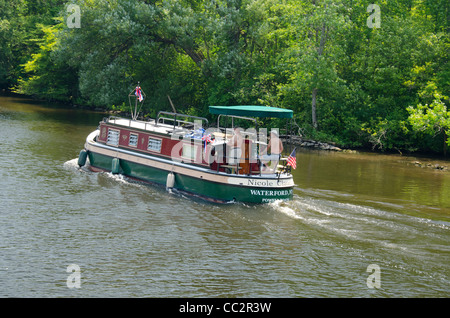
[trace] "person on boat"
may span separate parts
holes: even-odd
[[[277,130],[271,130],[270,137],[266,150],[266,153],[261,156],[261,162],[265,168],[269,166],[269,162],[271,162],[270,167],[271,170],[275,171],[277,165],[281,157],[281,156],[283,149],[283,144],[279,137],[278,132]]]
[[[240,162],[242,151],[243,138],[241,134],[239,126],[234,129],[234,134],[227,142],[227,146],[230,148],[228,164],[236,164]]]

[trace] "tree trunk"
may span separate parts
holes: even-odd
[[[205,58],[202,52],[201,51],[197,51],[190,47],[185,46],[183,47],[182,47],[186,54],[194,61],[197,66],[201,67],[201,65],[205,59]]]
[[[314,88],[312,92],[312,123],[315,130],[317,130],[318,126],[317,123],[316,108],[316,104],[317,88]]]

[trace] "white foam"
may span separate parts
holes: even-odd
[[[274,201],[269,203],[269,207],[270,206],[277,211],[278,211],[292,218],[297,219],[303,219],[303,217],[297,214],[297,212],[293,209],[288,206],[287,207],[287,203],[281,200],[276,200]]]
[[[114,174],[110,172],[105,172],[104,174],[109,178],[114,179],[112,180],[116,181],[120,183],[127,184],[132,184],[124,175],[120,174]]]
[[[69,160],[65,162],[64,162],[63,166],[66,168],[71,168],[69,169],[75,168],[79,168],[78,163],[78,158],[74,158],[74,159]]]

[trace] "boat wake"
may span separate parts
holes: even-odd
[[[278,201],[268,204],[271,209],[293,220],[298,224],[294,226],[307,237],[328,248],[335,247],[342,251],[348,251],[351,255],[355,255],[364,262],[376,262],[384,267],[415,275],[426,280],[433,279],[448,283],[448,263],[442,261],[442,256],[449,252],[448,243],[450,226],[449,222],[433,220],[416,216],[412,213],[408,213],[407,207],[402,210],[397,207],[381,206],[370,206],[370,202],[364,203],[350,203],[340,196],[323,196],[319,194],[315,196],[303,192],[302,195],[295,194],[292,201]],[[429,268],[429,263],[433,263],[433,272]]]
[[[78,164],[78,158],[74,158],[63,163],[63,167],[67,170],[71,170],[81,172],[91,172],[88,167],[88,165],[81,167]]]
[[[75,158],[64,162],[63,166],[67,169],[70,170],[74,170],[87,172],[91,172],[91,170],[89,170],[89,165],[85,165],[81,168],[78,164],[78,158]],[[131,184],[130,180],[125,176],[121,174],[114,174],[110,172],[103,172],[102,175],[104,175],[111,179],[121,183],[126,183]]]
[[[284,214],[294,219],[300,219],[305,220],[305,218],[298,212],[300,211],[296,211],[294,206],[288,202],[281,200],[276,200],[269,203],[268,204],[269,206],[275,210]]]
[[[85,172],[91,172],[88,165],[82,166],[84,167],[79,167],[78,162],[78,158],[75,158],[64,162],[63,167],[69,170],[73,170]],[[110,172],[102,172],[101,175],[103,175],[110,179],[119,183],[128,184],[132,184],[132,182],[125,176],[121,174],[114,174]]]
[[[374,244],[378,247],[393,248],[405,251],[417,251],[417,240],[432,240],[439,244],[446,245],[442,237],[448,237],[449,223],[422,218],[405,213],[399,213],[397,209],[381,208],[339,201],[336,197],[315,197],[307,195],[301,196],[295,195],[293,201],[276,201],[269,204],[272,209],[300,222],[308,229],[319,231],[336,239],[350,240],[354,242]]]
[[[74,159],[69,160],[65,162],[64,162],[63,166],[66,168],[70,169],[77,168],[77,169],[79,168],[78,163],[78,158],[74,158]]]
[[[110,172],[104,172],[103,175],[104,175],[108,178],[116,182],[123,184],[131,184],[136,183],[138,182],[133,182],[125,176],[121,174],[114,174]]]

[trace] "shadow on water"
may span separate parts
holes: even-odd
[[[97,124],[105,115],[105,113],[96,111],[91,111],[73,107],[69,105],[52,103],[48,102],[34,100],[29,98],[21,97],[5,97],[0,95],[0,115],[7,116],[12,119],[27,121],[32,120],[39,121],[42,128],[47,123],[56,123],[80,126],[88,126]]]

